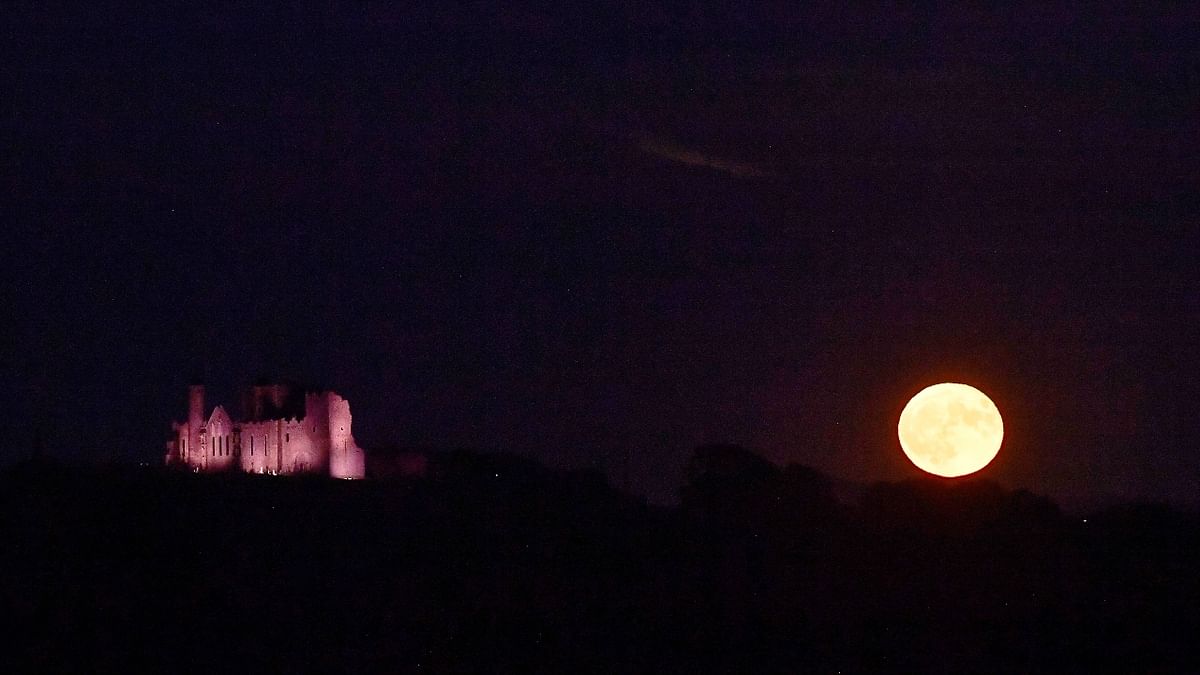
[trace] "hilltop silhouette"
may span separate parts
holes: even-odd
[[[698,447],[684,475],[678,507],[655,507],[613,488],[598,471],[555,471],[525,457],[460,451],[430,455],[422,473],[351,483],[316,477],[198,476],[151,469],[65,469],[41,460],[0,473],[2,593],[13,631],[7,657],[15,668],[43,672],[64,670],[406,672],[1010,672],[1076,671],[1175,672],[1194,670],[1200,586],[1196,575],[1200,526],[1195,515],[1154,504],[1126,504],[1082,517],[1066,516],[1050,499],[983,480],[915,480],[867,485],[853,502],[840,498],[837,482],[808,466],[777,466],[736,445]]]

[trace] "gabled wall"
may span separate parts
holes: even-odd
[[[206,469],[210,471],[219,471],[226,470],[233,466],[236,455],[234,428],[233,422],[222,406],[216,406],[202,432],[204,439],[201,444],[205,446],[208,455]]]

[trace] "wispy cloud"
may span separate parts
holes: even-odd
[[[638,147],[643,151],[661,158],[689,166],[702,167],[738,176],[749,177],[771,177],[774,173],[756,164],[712,156],[699,151],[671,144],[655,139],[649,138],[641,140]]]

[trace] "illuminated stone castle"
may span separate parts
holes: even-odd
[[[173,437],[167,444],[166,464],[186,466],[197,472],[237,471],[262,474],[307,474],[326,473],[337,478],[363,478],[365,474],[364,452],[355,442],[352,434],[349,402],[334,392],[308,392],[282,384],[254,385],[243,393],[243,419],[235,421],[219,404],[205,417],[205,388],[201,385],[190,386],[187,421],[172,423]]]

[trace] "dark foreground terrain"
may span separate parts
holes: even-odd
[[[559,474],[517,458],[460,453],[438,458],[425,479],[365,482],[197,476],[155,471],[69,471],[41,465],[19,466],[0,475],[2,538],[0,597],[10,627],[3,671],[94,671],[547,672],[1195,672],[1200,631],[1200,534],[1195,517],[1150,504],[1115,507],[1086,518],[1064,516],[1049,500],[982,481],[877,484],[851,504],[838,503],[826,477],[802,467],[776,468],[735,447],[698,449],[678,509],[650,508],[611,489],[596,473]]]

